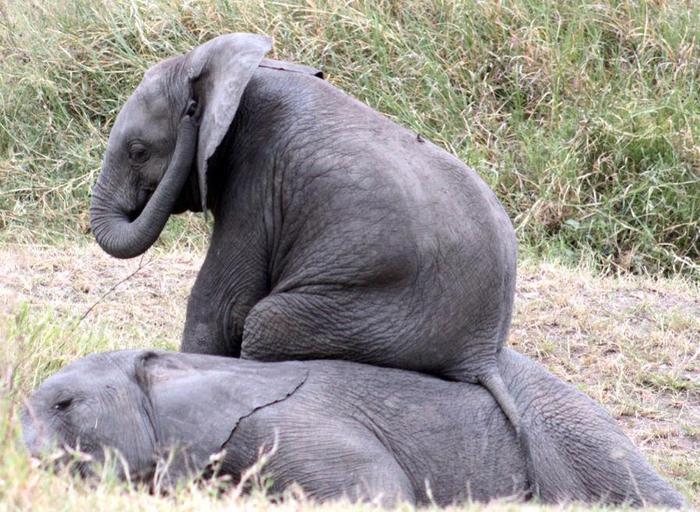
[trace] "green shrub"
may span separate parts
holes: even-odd
[[[592,254],[602,270],[698,274],[700,218],[700,49],[700,5],[692,2],[614,0],[590,2],[526,0],[499,2],[469,0],[316,2],[310,3],[208,0],[184,4],[163,0],[113,3],[102,0],[74,0],[47,5],[19,1],[1,10],[0,35],[0,240],[37,243],[87,238],[89,189],[96,176],[112,119],[148,67],[164,57],[187,50],[220,33],[235,31],[265,32],[274,36],[276,57],[323,67],[334,84],[441,145],[474,167],[494,188],[514,220],[525,251],[555,253],[572,260]],[[187,233],[197,245],[205,243],[202,221],[180,221],[170,228],[162,243]]]

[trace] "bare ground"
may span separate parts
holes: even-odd
[[[542,362],[553,372],[603,404],[619,420],[624,430],[657,468],[691,499],[695,506],[700,506],[700,317],[700,286],[683,280],[642,277],[599,277],[584,269],[572,269],[554,264],[523,262],[519,270],[515,317],[510,339],[515,348]],[[139,260],[114,260],[92,246],[63,248],[28,246],[11,246],[0,249],[0,318],[12,323],[22,309],[31,313],[50,312],[54,323],[70,322],[76,332],[99,331],[110,342],[99,349],[144,346],[176,348],[183,323],[186,299],[202,260],[202,254],[195,252],[149,252]],[[0,328],[0,342],[15,339]],[[80,352],[69,348],[62,364]]]

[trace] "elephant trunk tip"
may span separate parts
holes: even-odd
[[[120,259],[129,259],[143,254],[150,246],[150,244],[144,243],[138,243],[132,240],[125,242],[129,237],[127,235],[134,223],[129,214],[125,212],[117,214],[113,213],[109,214],[103,213],[99,213],[91,215],[91,230],[99,246],[111,256]]]

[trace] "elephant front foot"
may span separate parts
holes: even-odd
[[[238,358],[241,354],[241,346],[240,342],[236,343],[226,341],[216,336],[214,332],[207,323],[198,322],[191,325],[188,324],[185,328],[180,348],[180,352],[234,357]]]

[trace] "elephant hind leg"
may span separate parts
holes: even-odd
[[[253,307],[246,318],[244,327],[241,358],[263,361],[302,360],[319,359],[339,359],[378,365],[403,367],[397,360],[401,355],[397,347],[391,347],[391,332],[381,316],[360,299],[354,302],[346,298],[355,307],[348,307],[339,296],[331,294],[326,295],[286,292],[268,296]]]

